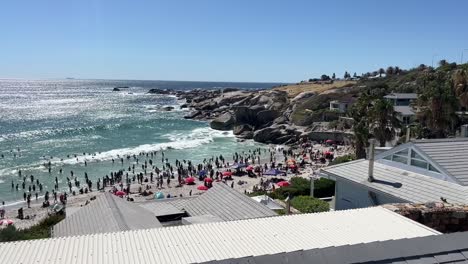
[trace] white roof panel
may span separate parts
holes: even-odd
[[[454,183],[437,179],[377,162],[374,163],[374,178],[377,180],[373,182],[367,182],[368,174],[368,168],[369,162],[366,160],[358,160],[329,167],[321,171],[325,174],[349,180],[383,192],[394,196],[409,202],[418,203],[433,202],[440,201],[440,197],[444,197],[449,203],[464,204],[468,203],[468,187]]]
[[[89,235],[5,243],[0,243],[0,249],[3,263],[68,263],[98,263],[102,264],[137,263],[190,263],[269,254],[352,244],[436,235],[438,232],[381,207],[323,213],[294,215],[192,225]]]

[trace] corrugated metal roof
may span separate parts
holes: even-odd
[[[186,203],[192,199],[197,198],[195,197],[185,197],[183,198],[173,198],[167,199],[157,200],[141,203],[137,203],[137,204],[146,209],[152,212],[157,216],[163,216],[168,215],[181,214],[185,212],[183,209]]]
[[[458,180],[462,185],[468,185],[468,142],[467,138],[458,138],[454,139],[429,141],[419,140],[421,141],[415,141],[414,144],[418,149],[422,151],[432,160],[444,168],[447,172]]]
[[[432,236],[376,242],[318,249],[305,250],[269,255],[247,257],[236,259],[229,259],[221,261],[212,261],[204,263],[238,263],[261,264],[284,263],[293,263],[297,264],[306,263],[341,263],[345,264],[356,263],[397,263],[420,264],[457,263],[461,264],[468,262],[468,232],[456,233]]]
[[[415,93],[391,93],[391,94],[384,96],[384,98],[391,99],[417,99],[418,97],[419,96]]]
[[[413,109],[409,106],[394,106],[394,111],[401,114],[401,115],[406,116],[411,116],[415,115],[415,113]]]
[[[283,216],[224,222],[141,230],[70,237],[4,243],[0,243],[2,263],[54,263],[58,264],[89,263],[111,264],[128,263],[189,263],[272,254],[302,250],[397,239],[428,236],[440,233],[381,207],[321,213]]]
[[[112,232],[130,230],[154,228],[162,226],[152,213],[138,206],[109,193],[105,193],[99,196],[93,201],[76,212],[68,216],[53,227],[53,237],[72,236],[90,234]]]
[[[377,162],[374,163],[374,178],[377,180],[373,182],[367,182],[368,174],[368,160],[358,160],[329,167],[321,171],[325,174],[349,180],[358,183],[394,196],[409,202],[420,203],[440,201],[440,197],[444,197],[448,202],[453,203],[464,204],[468,202],[468,187],[446,181],[440,180],[420,174],[390,166]]]
[[[249,197],[237,191],[225,184],[221,183],[220,184],[216,184],[205,193],[195,199],[191,200],[185,204],[184,208],[190,216],[208,215],[210,214],[218,217],[226,221],[256,218],[263,217],[276,216],[276,213],[264,205],[253,200]]]

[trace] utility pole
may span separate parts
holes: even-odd
[[[464,51],[468,51],[468,49],[463,49],[461,53],[461,57],[460,64],[463,64],[463,59]]]

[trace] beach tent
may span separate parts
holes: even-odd
[[[276,176],[281,175],[286,173],[284,172],[279,170],[275,168],[276,169],[271,169],[266,171],[266,172],[263,173],[263,175],[268,176]]]

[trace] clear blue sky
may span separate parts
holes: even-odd
[[[384,1],[368,0],[364,1],[260,0],[169,0],[165,1],[151,0],[99,0],[13,0],[0,2],[0,78],[61,78],[66,77],[87,78],[175,80],[240,81],[269,81],[292,82],[334,72],[341,77],[345,70],[358,74],[391,65],[406,68],[424,63],[430,65],[434,53],[436,62],[442,58],[459,62],[462,50],[468,48],[468,1],[460,0],[430,1]],[[468,49],[464,55],[468,60]]]

